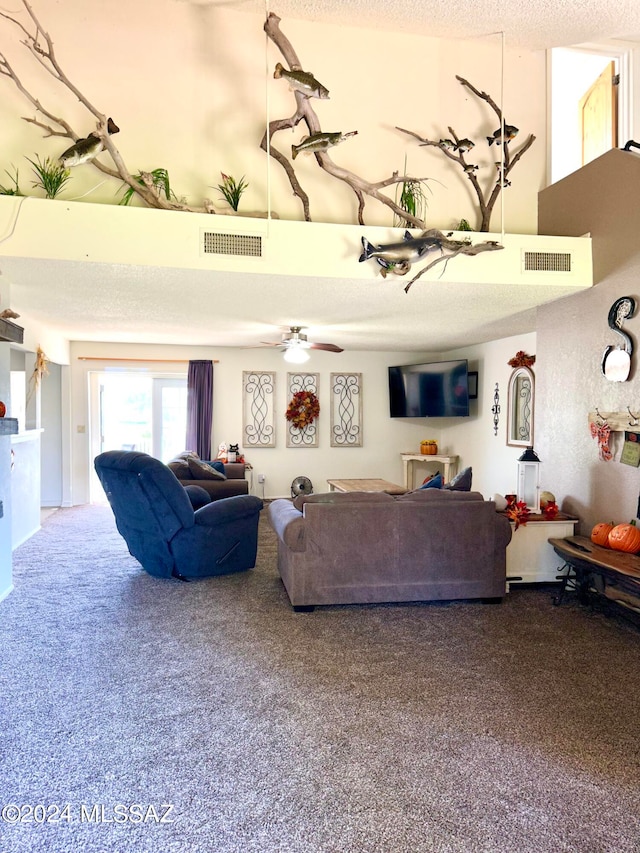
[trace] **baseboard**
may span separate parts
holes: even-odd
[[[9,595],[14,589],[14,587],[12,583],[6,590],[1,593],[0,594],[0,602],[2,601],[9,596]]]
[[[40,523],[33,530],[23,537],[18,541],[12,544],[12,551],[16,550],[19,547],[27,541],[41,529]]]

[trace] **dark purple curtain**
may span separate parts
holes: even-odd
[[[212,406],[213,402],[213,361],[189,361],[188,372],[188,379],[186,449],[194,451],[204,460],[211,460],[211,454]]]

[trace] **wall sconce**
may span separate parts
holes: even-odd
[[[540,513],[540,460],[532,447],[528,447],[518,461],[518,478],[517,501],[525,503],[531,512],[536,513]]]
[[[285,349],[284,356],[284,360],[290,363],[297,364],[302,364],[309,360],[310,356],[306,349],[297,345],[290,345]]]

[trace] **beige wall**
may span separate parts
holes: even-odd
[[[271,183],[271,206],[283,219],[302,219],[302,209],[278,165],[267,171],[268,159],[259,146],[267,120],[291,116],[295,103],[286,83],[271,76],[281,53],[263,32],[263,15],[231,9],[228,4],[179,3],[174,0],[141,0],[135,3],[38,0],[36,12],[53,39],[59,63],[97,109],[112,117],[122,130],[114,139],[131,172],[162,167],[168,169],[175,194],[196,205],[207,195],[223,209],[216,186],[223,171],[250,182],[241,210],[266,210]],[[416,141],[396,130],[397,125],[435,139],[448,135],[447,126],[478,141],[476,162],[487,167],[480,173],[491,186],[495,178],[495,147],[488,148],[483,138],[497,127],[496,115],[455,80],[457,73],[500,101],[501,43],[498,34],[476,41],[449,41],[363,28],[339,28],[284,19],[280,28],[293,44],[302,64],[330,90],[330,99],[313,102],[323,130],[359,133],[332,151],[334,162],[373,182],[403,171],[406,156],[410,174],[432,178],[428,225],[451,229],[463,217],[475,224],[474,203],[468,179],[436,150],[420,148]],[[505,193],[505,231],[535,233],[535,201],[545,174],[545,60],[543,52],[506,50],[504,106],[506,120],[522,129],[518,142],[532,132],[538,139],[513,172],[512,186]],[[7,78],[0,78],[0,126],[3,130],[3,167],[18,166],[22,190],[31,192],[31,169],[24,156],[58,157],[70,141],[50,136],[21,118],[34,112]],[[0,38],[11,62],[48,110],[68,120],[82,137],[94,129],[95,120],[75,98],[38,67],[6,20],[0,20]],[[351,190],[320,172],[313,157],[298,157],[294,163],[301,183],[310,196],[312,219],[319,222],[357,223],[357,201]],[[115,203],[121,183],[86,165],[77,168],[62,198]],[[367,225],[392,225],[391,212],[373,201],[366,204],[365,216]],[[290,146],[307,133],[303,125],[278,135],[273,143],[290,156]],[[501,229],[499,208],[491,228]]]
[[[624,324],[624,330],[634,338],[636,347],[630,380],[622,383],[607,381],[600,368],[606,346],[621,344],[621,338],[607,326],[608,312],[615,300],[623,296],[633,296],[640,305],[638,241],[640,218],[637,201],[640,184],[640,159],[636,154],[613,150],[544,191],[540,197],[540,228],[549,233],[576,235],[590,231],[593,239],[594,276],[595,286],[587,291],[538,309],[538,404],[537,445],[542,457],[550,462],[566,508],[580,516],[584,533],[597,521],[624,522],[636,517],[640,484],[639,469],[618,463],[623,433],[615,433],[611,444],[616,458],[608,463],[599,459],[597,444],[588,431],[588,413],[597,408],[602,412],[640,409],[640,376],[637,368],[640,313]]]

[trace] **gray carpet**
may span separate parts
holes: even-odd
[[[252,572],[191,583],[153,579],[129,556],[106,506],[59,510],[14,555],[15,590],[0,606],[1,668],[0,799],[5,807],[0,827],[1,852],[266,853],[277,851],[348,853],[557,853],[640,852],[639,782],[640,630],[626,622],[572,602],[554,608],[549,590],[514,590],[500,607],[471,603],[321,608],[310,614],[293,613],[276,573],[274,535],[262,518],[258,566]]]

